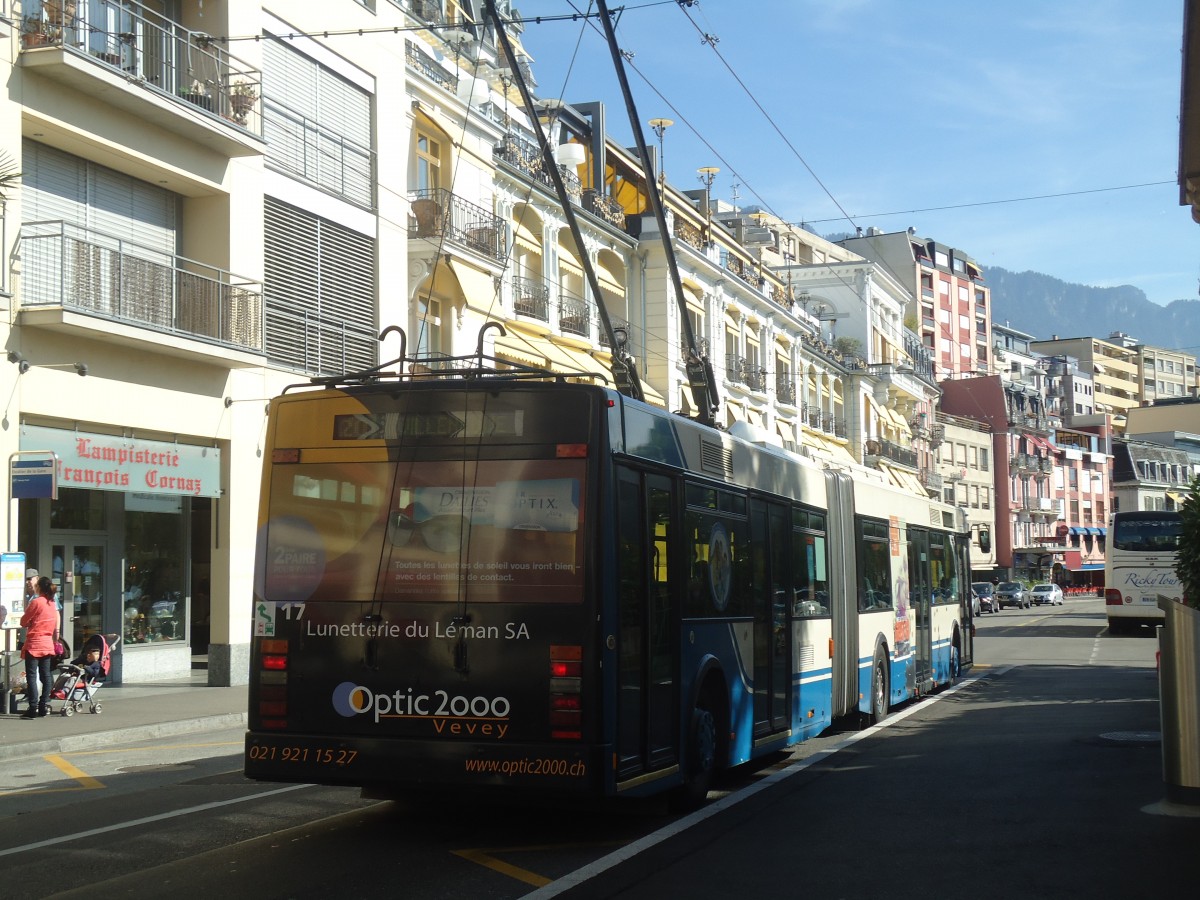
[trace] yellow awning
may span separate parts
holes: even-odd
[[[494,309],[496,303],[498,290],[494,277],[489,273],[479,271],[464,263],[454,259],[450,267],[458,281],[463,297],[467,304],[477,309],[486,310]]]
[[[625,297],[625,289],[622,278],[623,273],[615,273],[607,266],[603,262],[598,260],[595,266],[595,271],[597,280],[600,287],[621,297]]]
[[[578,258],[572,250],[560,244],[557,249],[560,270],[562,269],[579,276],[583,276],[583,268]]]
[[[534,233],[532,229],[524,222],[517,222],[514,227],[514,241],[516,245],[520,246],[529,251],[540,255],[544,251],[540,237]]]
[[[545,358],[537,353],[527,340],[510,336],[497,336],[495,340],[494,353],[497,357],[521,364],[538,368],[544,368],[547,364]]]
[[[686,384],[680,386],[679,392],[681,399],[681,403],[678,409],[686,416],[694,416],[698,411],[693,401],[693,397],[691,387]]]
[[[731,403],[726,403],[726,410],[734,422],[742,422],[746,421],[745,412],[739,405]]]
[[[763,427],[764,423],[762,414],[758,410],[751,408],[747,408],[747,421],[752,425],[759,427]]]
[[[665,398],[645,381],[641,382],[644,401],[665,409],[668,408]]]
[[[545,342],[538,345],[538,349],[545,353],[546,358],[552,371],[558,374],[577,374],[600,373],[611,379],[607,366],[584,352],[550,342]]]
[[[1165,492],[1167,498],[1178,504],[1183,503],[1185,499],[1184,496],[1176,492],[1170,491]]]

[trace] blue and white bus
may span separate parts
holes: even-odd
[[[819,734],[840,716],[882,719],[891,708],[956,679],[972,654],[967,538],[950,506],[781,449],[750,442],[597,386],[536,373],[477,369],[415,376],[382,375],[290,389],[270,403],[257,555],[246,775],[261,780],[359,785],[371,796],[447,788],[620,797],[672,791],[694,802],[703,798],[715,773]]]

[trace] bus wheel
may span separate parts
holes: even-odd
[[[686,747],[687,756],[685,762],[687,769],[684,783],[678,792],[675,805],[682,809],[696,809],[705,802],[716,768],[717,732],[716,717],[706,705],[705,698],[701,699],[692,712]]]
[[[871,682],[870,715],[870,724],[877,724],[886,717],[888,710],[888,685],[884,650],[880,647],[876,652],[872,668]]]

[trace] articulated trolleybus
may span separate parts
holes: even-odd
[[[1160,594],[1178,602],[1182,593],[1181,584],[1175,571],[1182,532],[1182,522],[1178,511],[1131,511],[1113,513],[1105,554],[1105,610],[1110,633],[1119,634],[1146,625],[1152,627],[1162,623],[1165,617],[1156,601]]]
[[[668,790],[693,803],[703,799],[714,773],[819,734],[841,715],[880,720],[891,707],[952,681],[971,660],[967,544],[950,507],[713,429],[594,384],[529,371],[485,369],[481,352],[467,372],[406,376],[378,373],[289,389],[271,403],[257,551],[246,775],[260,780],[354,785],[380,797],[432,789],[505,790],[598,798],[647,795]]]

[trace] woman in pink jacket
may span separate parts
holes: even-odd
[[[48,715],[48,703],[51,686],[51,662],[54,655],[54,637],[59,625],[57,609],[54,600],[54,588],[51,579],[42,575],[38,582],[38,595],[30,600],[21,619],[21,625],[27,630],[21,653],[25,660],[26,676],[26,696],[30,706],[21,717],[29,719]]]

